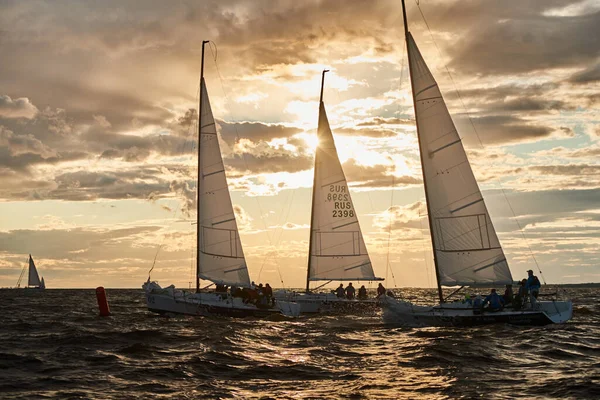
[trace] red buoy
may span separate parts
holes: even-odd
[[[106,293],[104,287],[100,287],[96,288],[96,294],[99,308],[100,312],[100,316],[108,316],[110,315],[110,311],[107,299]]]

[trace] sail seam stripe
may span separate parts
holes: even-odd
[[[382,278],[381,278],[373,276],[374,277],[360,278],[362,277],[344,278],[334,278],[335,280],[340,281],[369,281],[367,282],[376,281],[382,281],[386,279]],[[334,279],[323,277],[324,278],[316,277],[312,277],[308,279],[311,281],[322,281],[326,280],[331,281]]]
[[[495,247],[489,247],[477,249],[470,249],[454,250],[450,250],[436,249],[436,251],[438,251],[446,253],[452,253],[471,252],[481,251],[496,250],[501,249],[501,247],[497,247],[499,246]]]
[[[204,128],[214,125],[215,125],[215,122],[214,122],[201,126],[201,129]]]
[[[211,173],[205,174],[204,173],[203,177],[206,177],[216,174],[223,172],[225,172],[225,170],[219,170],[221,171],[216,171]]]
[[[200,251],[201,254],[213,256],[225,258],[236,259],[244,259],[244,256],[231,256],[219,254],[210,253],[202,251]],[[213,270],[216,271],[218,271],[218,269]]]
[[[421,99],[417,99],[417,101],[424,101],[436,99],[440,99],[443,97],[441,96],[432,96],[434,97],[430,97]]]
[[[437,149],[430,152],[431,156],[432,155],[437,152],[447,148],[453,145],[461,142],[461,139],[459,139],[455,141],[445,145]]]
[[[356,254],[344,254],[326,255],[316,254],[312,254],[311,257],[320,257],[324,258],[341,257],[351,257],[368,256],[368,253],[360,253]]]
[[[369,263],[366,263],[351,267],[343,269],[345,270],[343,271],[348,271],[353,269],[360,268],[364,266],[372,265],[371,264],[371,262],[367,262]]]
[[[218,225],[224,223],[228,222],[235,221],[235,218],[230,218],[232,219],[229,219],[213,223],[212,222],[212,226]]]
[[[245,269],[245,266],[243,266],[235,269],[225,270],[224,269],[224,273],[228,273],[237,271]]]
[[[353,221],[342,225],[332,227],[332,230],[338,229],[343,227],[357,223],[359,222],[357,221]]]
[[[434,87],[437,86],[437,83],[435,83],[427,87],[420,90],[414,97],[416,98],[417,96],[425,91]]]
[[[504,259],[500,260],[497,261],[486,265],[479,268],[473,270],[473,272],[478,272],[482,270],[490,267],[505,261],[507,261],[505,257]]]
[[[482,262],[486,262],[493,259],[498,257],[500,255],[495,255],[491,257],[490,257],[479,262],[468,266],[459,270],[453,272],[452,275],[460,274],[462,272],[476,267],[477,265],[478,264]],[[501,255],[504,256],[503,252]],[[492,265],[496,263],[495,261]],[[506,258],[503,259],[506,261]]]
[[[483,201],[483,198],[481,198],[479,199],[467,204],[453,210],[448,211],[451,213],[453,213],[459,211],[470,206]]]
[[[345,177],[344,179],[342,179],[329,183],[328,183],[321,185],[321,187],[325,187],[331,185],[341,182],[345,182],[346,181]]]

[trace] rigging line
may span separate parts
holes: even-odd
[[[421,214],[421,210],[419,210],[419,221],[421,229],[420,229],[422,234],[423,240],[421,241],[423,254],[423,257],[425,264],[427,276],[427,282],[430,287],[432,286],[431,283],[431,273],[430,268],[427,262],[427,250],[425,244],[427,240],[425,231],[423,227],[423,218],[420,217],[424,216]]]
[[[389,220],[388,231],[387,256],[386,261],[386,282],[388,277],[388,272],[391,268],[390,263],[390,257],[391,235],[392,230],[393,210],[394,192],[393,190],[395,183],[394,175],[392,175],[392,186],[390,206]]]
[[[209,45],[215,66],[225,98],[229,102],[229,98],[226,89],[225,91],[224,81],[217,62],[217,57],[218,51],[216,43],[210,40]],[[271,247],[273,247],[273,242],[267,226],[263,216],[264,214],[261,206],[257,196],[254,196],[258,209],[259,207],[260,219],[263,224],[267,238]],[[246,170],[249,170],[247,161],[245,153],[242,153],[242,159],[244,163]],[[236,124],[234,122],[234,129],[236,133],[236,137],[238,141],[241,140]],[[279,269],[277,262],[277,257],[275,257],[277,269]],[[215,48],[214,54],[212,49],[213,44]]]
[[[499,180],[497,183],[500,187],[504,198],[508,205],[521,234],[521,236],[526,245],[540,275],[544,284],[546,284],[545,277],[544,277],[539,265],[530,245],[525,236],[522,228],[520,224],[503,186]],[[443,65],[454,87],[456,93],[467,116],[480,145],[481,149],[485,149],[484,145],[472,119],[471,115],[468,110],[456,85],[451,73],[446,65]],[[436,42],[422,10],[419,4],[419,0],[415,0],[416,3],[434,44],[440,55],[442,54]]]
[[[281,225],[279,229],[275,233],[276,238],[275,243],[276,249],[283,235],[284,230],[283,226],[286,221],[288,221],[289,215],[291,211],[291,206],[292,206],[295,193],[296,190],[292,190],[289,203],[287,212],[282,222],[281,220]],[[269,252],[263,261],[258,276],[259,280],[264,266],[269,258],[273,253],[273,252]],[[283,285],[283,279],[280,270],[277,265],[277,270],[280,276],[281,281]],[[281,210],[280,215],[284,214],[283,210],[287,202],[287,200],[282,206]]]
[[[184,141],[181,145],[181,149],[177,152],[178,156],[185,154],[187,145],[190,144],[190,150],[194,150],[194,141],[189,139],[192,135],[192,132],[195,132],[197,127],[197,120],[195,120],[195,126],[193,122],[188,128],[188,131]],[[151,268],[148,272],[148,277],[150,280],[151,273],[155,266],[157,258],[162,247],[166,239],[166,234],[163,234],[161,241],[158,246],[155,254],[153,263]],[[167,228],[171,228],[176,221],[177,223],[177,218],[182,210],[182,208],[178,206],[174,206],[175,211],[172,212],[173,220],[168,224]],[[199,83],[197,92],[196,93],[196,102],[197,104],[200,94],[200,88],[201,84]],[[178,197],[174,197],[173,200],[176,201]],[[198,142],[200,139],[198,137]],[[192,246],[193,251],[194,246]]]

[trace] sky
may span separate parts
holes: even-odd
[[[49,288],[141,287],[153,265],[152,280],[187,288],[193,280],[195,241],[195,128],[202,40],[212,40],[206,51],[205,77],[227,172],[229,185],[251,278],[278,287],[303,287],[306,277],[312,179],[321,71],[330,69],[325,85],[324,102],[376,275],[387,279],[386,286],[435,287],[435,282],[407,63],[400,1],[317,0],[119,1],[0,1],[0,287],[14,286],[31,253]],[[600,282],[600,14],[600,0],[460,0],[407,0],[409,27],[441,89],[467,151],[515,279],[540,268],[547,283]]]

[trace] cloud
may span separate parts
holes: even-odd
[[[509,7],[504,10],[504,18],[497,13],[489,13],[489,17],[484,18],[467,30],[458,42],[449,67],[465,73],[502,75],[520,73],[528,73],[549,68],[570,67],[593,62],[600,52],[600,43],[595,39],[600,33],[600,12],[566,17],[545,16],[540,14],[539,8],[534,7],[536,2],[531,2],[531,8],[524,10],[529,4],[518,7]],[[480,6],[484,7],[490,2],[481,2]]]
[[[600,62],[597,63],[587,68],[576,73],[570,77],[569,81],[576,84],[589,84],[600,81]]]
[[[380,214],[376,214],[373,218],[373,226],[382,231],[387,231],[391,228],[392,230],[403,229],[424,229],[427,225],[422,223],[426,217],[426,207],[424,203],[420,201],[414,203],[402,206],[397,205],[390,207]]]
[[[0,95],[0,117],[9,118],[22,118],[31,119],[38,113],[38,109],[30,102],[28,98],[24,98],[12,99],[7,95]]]
[[[290,127],[278,124],[267,124],[259,122],[228,122],[220,120],[218,121],[221,137],[230,145],[234,144],[239,138],[243,138],[255,142],[265,141],[266,142],[270,141],[275,138],[287,138],[301,132],[301,129],[294,127]]]
[[[390,165],[377,164],[371,166],[359,164],[355,159],[349,159],[341,165],[343,169],[350,186],[362,188],[389,188],[401,186],[416,185],[421,184],[422,180],[411,176],[394,176],[394,167]]]
[[[589,165],[585,164],[575,165],[569,164],[571,165],[562,165],[540,166],[533,166],[528,168],[542,175],[565,175],[586,176],[584,175],[600,176],[600,165]]]
[[[490,116],[472,117],[473,122],[477,128],[479,136],[484,143],[504,143],[530,141],[536,141],[550,136],[557,131],[551,127],[539,124],[535,121],[529,121],[518,117],[505,115],[488,115]],[[573,136],[569,131],[566,136]],[[464,131],[468,131],[467,127]]]

